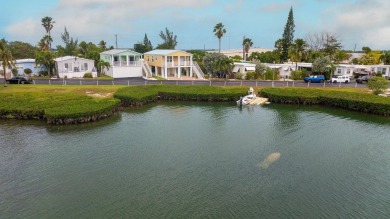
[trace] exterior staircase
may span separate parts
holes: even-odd
[[[192,67],[193,71],[197,76],[199,79],[204,79],[204,74],[202,70],[199,66],[197,62],[193,61],[193,65]]]
[[[147,62],[146,62],[143,60],[141,60],[141,64],[143,73],[144,74],[146,78],[148,78],[152,77],[152,72],[150,67]]]

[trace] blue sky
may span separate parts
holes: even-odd
[[[295,38],[306,38],[308,34],[327,32],[333,33],[339,37],[345,49],[353,50],[355,46],[358,51],[363,46],[368,46],[373,49],[390,50],[390,1],[378,0],[299,0],[295,1],[279,0],[143,0],[47,0],[13,0],[2,4],[3,8],[0,14],[0,37],[10,41],[23,41],[36,45],[46,32],[41,25],[41,18],[48,16],[52,17],[55,22],[52,34],[54,41],[53,45],[62,44],[60,37],[66,27],[71,36],[81,41],[97,43],[102,39],[110,45],[115,45],[115,34],[118,34],[118,47],[125,48],[132,48],[134,43],[141,41],[146,32],[154,47],[161,42],[158,33],[166,27],[178,37],[178,49],[202,49],[205,45],[206,49],[218,49],[218,40],[211,31],[216,23],[222,22],[228,31],[222,39],[222,49],[236,49],[241,47],[243,36],[251,38],[254,43],[254,47],[267,48],[273,48],[275,41],[282,35],[290,7],[293,6],[295,26]]]

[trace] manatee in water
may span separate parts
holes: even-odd
[[[268,157],[261,162],[257,164],[258,167],[263,169],[267,169],[269,166],[270,165],[276,161],[280,159],[281,155],[280,153],[276,152],[271,154]]]

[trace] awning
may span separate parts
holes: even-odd
[[[234,67],[232,72],[237,73],[235,72],[239,72],[239,67],[236,66]]]
[[[289,67],[284,67],[283,69],[284,71],[288,71],[289,69]]]
[[[246,71],[255,71],[255,67],[245,67]]]

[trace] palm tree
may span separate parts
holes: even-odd
[[[42,21],[42,25],[45,29],[47,34],[51,39],[50,31],[51,31],[53,27],[53,23],[54,25],[55,21],[53,21],[51,17],[45,16],[47,17],[42,18],[41,23]],[[51,44],[52,40],[49,44],[49,49],[51,49]]]
[[[291,60],[296,62],[296,71],[297,69],[297,63],[302,61],[306,53],[307,44],[306,43],[303,39],[296,39],[293,44],[290,45],[289,51],[289,55]]]
[[[251,47],[253,44],[252,40],[249,38],[244,38],[243,43],[244,44],[242,44],[244,48],[245,54],[243,57],[244,60],[247,60],[249,51]]]
[[[52,37],[48,35],[45,35],[40,41],[38,44],[38,45],[41,50],[45,50],[46,51],[50,50],[51,43],[53,42]]]
[[[9,49],[7,41],[4,38],[0,40],[0,58],[2,61],[3,70],[4,74],[4,87],[7,87],[6,78],[6,69],[11,66],[15,66],[15,60],[14,60],[10,49]]]
[[[233,59],[227,58],[227,57],[223,59],[219,59],[215,62],[215,66],[214,67],[219,70],[221,78],[223,74],[223,76],[226,80],[226,75],[231,73],[234,63]]]
[[[107,49],[106,44],[107,43],[103,40],[102,39],[99,43],[99,45],[98,45],[100,49],[105,50]]]
[[[110,68],[110,63],[105,61],[101,59],[99,61],[98,60],[96,64],[98,71],[99,69],[99,72],[100,76],[103,72],[103,71],[105,68],[108,69]]]
[[[213,30],[213,31],[219,40],[219,54],[221,50],[221,39],[226,32],[226,30],[223,24],[221,23],[217,23],[219,24],[216,24]]]
[[[55,61],[54,63],[55,53],[50,51],[44,50],[43,50],[41,51],[36,52],[35,57],[35,63],[43,65],[47,69],[49,78],[51,77],[51,71],[54,67]]]

